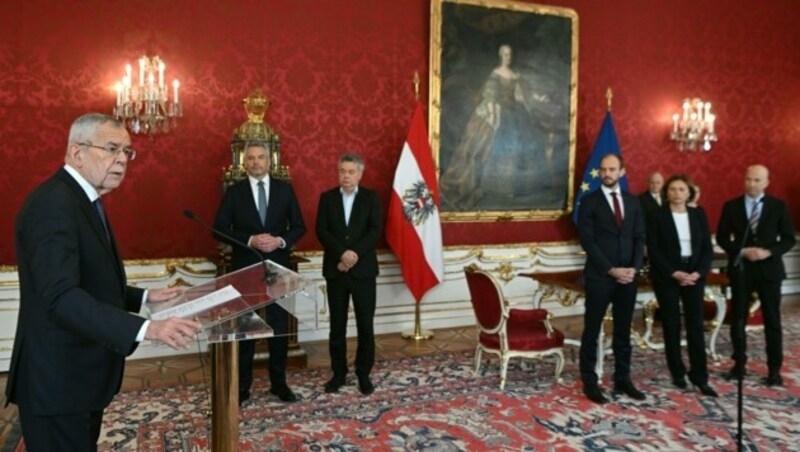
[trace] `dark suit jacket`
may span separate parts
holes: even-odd
[[[748,233],[750,239],[745,246],[757,246],[767,249],[772,253],[771,257],[753,264],[767,281],[780,281],[786,278],[782,255],[789,251],[795,244],[794,228],[787,205],[781,200],[769,195],[764,195],[762,208],[755,236]],[[725,202],[717,229],[717,243],[725,250],[729,257],[728,274],[733,276],[736,258],[740,253],[745,231],[748,229],[748,218],[743,195]]]
[[[638,196],[641,206],[644,217],[646,229],[649,231],[649,226],[652,221],[657,214],[663,207],[657,203],[648,190]]]
[[[251,236],[264,233],[283,238],[286,244],[285,248],[277,249],[270,253],[262,253],[264,258],[286,267],[290,265],[289,259],[293,245],[305,234],[306,229],[296,196],[290,184],[270,177],[266,225],[262,225],[258,210],[248,178],[238,181],[227,189],[217,212],[213,228],[223,231],[246,245]],[[246,249],[224,237],[214,234],[217,239],[232,246],[232,269],[237,270],[259,262],[258,254],[251,249]]]
[[[340,188],[337,187],[323,193],[320,197],[317,216],[316,233],[324,249],[323,264],[323,277],[328,278],[335,278],[343,274],[336,267],[343,253],[348,250],[353,250],[358,256],[358,262],[348,273],[358,278],[376,277],[379,273],[376,251],[377,242],[382,232],[381,210],[377,193],[364,187],[359,187],[352,208],[349,224],[345,223],[343,202]]]
[[[581,244],[587,256],[584,272],[585,277],[589,279],[611,278],[607,271],[614,267],[632,267],[638,271],[642,266],[645,235],[645,227],[639,200],[628,192],[622,192],[622,201],[624,205],[623,227],[617,227],[615,216],[601,189],[599,188],[582,198],[578,219],[578,230]]]
[[[708,223],[704,210],[697,208],[687,207],[691,239],[692,254],[688,265],[682,265],[681,260],[681,251],[678,233],[670,208],[659,208],[647,229],[647,247],[651,265],[650,272],[650,278],[657,281],[675,281],[671,275],[676,271],[685,267],[689,273],[696,271],[703,277],[709,272],[713,256],[713,252]]]
[[[133,352],[137,344],[134,340],[145,319],[130,313],[139,311],[144,290],[127,287],[123,266],[115,251],[116,246],[108,241],[98,214],[81,187],[69,173],[62,169],[29,194],[17,218],[15,233],[21,296],[19,317],[6,390],[7,400],[22,405],[36,415],[57,415],[103,410],[118,391],[122,380],[125,356]]]

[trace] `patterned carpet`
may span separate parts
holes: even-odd
[[[612,403],[600,407],[582,397],[576,364],[568,359],[562,385],[553,384],[553,361],[535,362],[531,368],[511,367],[505,392],[500,390],[497,361],[485,361],[480,375],[474,377],[471,351],[379,362],[372,377],[378,389],[371,397],[362,397],[353,381],[337,394],[325,394],[321,388],[329,373],[326,369],[303,371],[290,376],[290,382],[302,401],[287,406],[266,393],[268,381],[257,380],[253,397],[242,410],[240,450],[524,450],[736,450],[736,385],[722,381],[720,374],[730,364],[726,361],[712,368],[712,384],[722,396],[718,399],[701,397],[695,392],[673,388],[661,352],[635,350],[633,378],[649,397],[640,402],[612,394]],[[204,413],[208,407],[206,389],[201,385],[127,392],[119,395],[106,412],[99,450],[184,451],[208,450],[210,422]],[[785,329],[784,388],[768,389],[759,384],[758,377],[765,374],[762,333],[751,335],[750,375],[745,382],[745,450],[796,450],[800,432],[800,325]],[[722,355],[729,353],[729,343],[720,340]],[[611,361],[606,361],[606,371],[611,371]]]

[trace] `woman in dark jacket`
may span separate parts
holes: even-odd
[[[708,223],[704,210],[687,206],[688,200],[694,198],[693,185],[687,176],[679,174],[670,177],[663,189],[662,198],[669,202],[653,216],[647,230],[647,248],[651,263],[650,276],[660,308],[664,334],[665,353],[673,384],[680,388],[686,388],[686,369],[681,356],[680,312],[682,303],[690,363],[689,380],[704,395],[714,397],[718,395],[708,384],[707,360],[703,324],[703,310],[705,286],[705,276],[709,272],[713,253]]]

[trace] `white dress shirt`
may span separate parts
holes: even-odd
[[[614,205],[613,198],[611,195],[612,192],[616,192],[620,210],[623,220],[625,217],[625,209],[620,186],[618,184],[613,190],[603,185],[600,186],[610,207],[612,212],[614,212]]]
[[[340,188],[340,190],[344,207],[344,213],[346,225],[349,225],[349,220],[351,215],[354,202],[356,195],[358,192],[358,187],[356,186],[353,191],[349,194],[344,191],[345,190]]]

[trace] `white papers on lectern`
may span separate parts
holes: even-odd
[[[166,309],[157,312],[151,313],[151,319],[156,320],[162,320],[171,317],[188,318],[217,306],[224,304],[230,301],[241,297],[241,293],[235,289],[232,285],[228,285],[223,288],[179,305]]]

